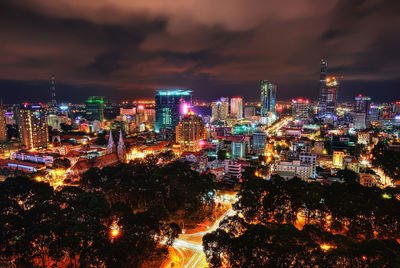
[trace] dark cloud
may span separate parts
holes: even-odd
[[[48,100],[48,79],[51,73],[56,74],[58,95],[65,100],[81,101],[91,94],[104,95],[114,100],[139,97],[152,97],[156,88],[178,87],[194,89],[197,98],[212,100],[220,95],[241,95],[249,99],[259,99],[258,80],[267,79],[278,84],[278,99],[288,99],[298,96],[316,98],[318,93],[318,76],[320,57],[327,58],[330,73],[343,77],[340,99],[350,99],[361,90],[378,100],[398,98],[400,75],[399,59],[400,31],[399,2],[394,0],[336,0],[328,1],[306,0],[252,0],[248,1],[238,0],[169,1],[167,6],[164,1],[92,0],[73,1],[67,0],[52,1],[48,0],[2,0],[0,4],[0,88],[2,97],[14,102],[28,98]]]

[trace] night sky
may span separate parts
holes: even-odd
[[[400,100],[400,0],[188,0],[0,0],[0,93],[6,103],[29,101],[50,101],[50,77],[52,73],[56,76],[58,101],[80,102],[90,95],[102,95],[113,101],[143,97],[152,97],[156,88],[189,88],[193,90],[197,99],[212,100],[218,97],[240,95],[249,100],[259,99],[259,80],[266,79],[278,84],[277,100],[285,100],[295,97],[308,97],[315,100],[318,96],[320,57],[327,58],[329,74],[343,76],[339,93],[339,100],[351,100],[358,92],[370,96],[376,101],[387,101]]]

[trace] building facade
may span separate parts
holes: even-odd
[[[308,99],[305,99],[300,98],[296,99],[293,99],[292,102],[292,117],[298,120],[308,120],[309,118],[310,103]]]
[[[174,130],[178,124],[181,116],[185,113],[184,108],[192,105],[192,90],[184,90],[178,89],[176,90],[158,90],[155,99],[155,115],[156,119],[155,126],[155,131],[158,133],[162,127],[163,128]]]
[[[4,109],[2,100],[0,98],[0,142],[6,142],[7,140],[7,129],[6,122],[5,111]]]
[[[104,119],[104,98],[101,96],[91,96],[85,101],[86,111],[86,115],[88,120],[96,120],[103,121]]]
[[[18,109],[18,114],[17,119],[21,145],[23,145],[26,149],[30,149],[47,148],[48,142],[48,128],[46,120],[46,112],[41,105],[27,105],[25,104]]]
[[[229,110],[229,103],[227,98],[221,97],[220,101],[212,102],[212,116],[211,121],[216,121],[225,120],[228,118]]]
[[[182,119],[181,119],[179,123],[176,127],[176,141],[180,146],[181,151],[196,152],[201,150],[200,141],[204,140],[206,132],[204,123],[201,117],[195,114],[190,110]]]
[[[239,97],[233,97],[235,98],[231,98],[230,103],[230,111],[231,117],[233,117],[239,119],[243,118],[243,98]]]
[[[276,112],[275,106],[276,100],[276,96],[277,86],[274,84],[266,80],[262,80],[261,83],[261,116],[264,117],[268,117],[270,113],[275,114]]]

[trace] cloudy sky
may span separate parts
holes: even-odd
[[[0,93],[5,102],[46,101],[50,100],[50,87],[49,78],[52,73],[56,76],[58,99],[64,101],[82,101],[89,95],[103,95],[112,100],[152,97],[156,88],[192,88],[197,99],[211,100],[221,96],[241,95],[247,99],[256,100],[259,96],[258,80],[265,79],[272,81],[278,85],[278,100],[284,100],[299,96],[316,99],[318,94],[319,66],[321,56],[327,59],[329,73],[342,77],[339,99],[348,101],[360,92],[378,101],[400,99],[400,1],[395,0],[127,0],[0,0]]]

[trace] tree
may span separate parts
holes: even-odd
[[[358,183],[359,181],[359,177],[358,173],[355,172],[351,170],[346,169],[344,170],[340,170],[337,172],[337,176],[343,181],[347,182],[348,183]]]
[[[71,167],[71,163],[69,159],[67,158],[58,158],[53,161],[53,166],[52,164],[53,169],[63,169],[65,170]]]
[[[220,161],[224,161],[227,157],[226,153],[227,154],[226,150],[218,150],[217,155],[217,159]]]

